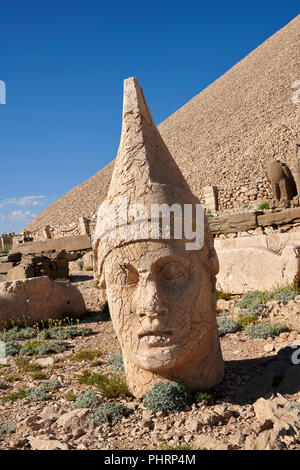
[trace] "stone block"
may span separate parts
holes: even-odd
[[[14,319],[16,320],[26,318],[32,323],[50,318],[58,318],[66,314],[84,314],[86,310],[85,304],[81,294],[75,286],[68,284],[52,281],[47,277],[41,277],[0,283],[0,322],[5,322]]]
[[[243,213],[219,217],[210,217],[208,220],[210,228],[213,234],[223,234],[235,232],[240,232],[249,230],[257,228],[257,214],[259,213],[253,212]]]
[[[225,249],[217,249],[218,259],[219,257],[220,270],[217,276],[217,289],[234,294],[240,294],[247,291],[271,289],[277,285],[297,282],[299,278],[299,255],[297,247],[292,246],[288,246],[284,248],[281,255],[267,248],[258,247],[249,247]]]

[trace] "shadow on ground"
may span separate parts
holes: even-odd
[[[74,275],[70,275],[70,282],[72,283],[79,282],[90,281],[94,279],[94,277],[93,275],[81,274],[78,274]]]
[[[216,389],[222,396],[231,395],[231,391],[236,391],[235,395],[230,396],[231,402],[239,404],[251,404],[261,397],[268,398],[274,393],[287,394],[297,394],[300,390],[300,364],[297,365],[292,362],[300,358],[300,345],[297,349],[290,347],[286,347],[280,350],[276,355],[260,358],[230,361],[225,361],[225,376],[224,380]],[[245,385],[239,386],[230,380],[231,376],[240,377],[248,375],[250,379]]]

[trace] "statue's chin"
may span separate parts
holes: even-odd
[[[171,369],[178,366],[183,362],[181,354],[180,355],[181,348],[174,349],[174,348],[165,348],[153,348],[148,351],[143,351],[143,353],[139,355],[138,353],[131,357],[131,361],[138,367],[151,372],[160,372]]]

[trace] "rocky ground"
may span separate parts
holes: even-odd
[[[153,413],[144,407],[142,401],[129,396],[111,399],[100,399],[104,401],[118,401],[130,408],[131,414],[115,425],[104,424],[98,425],[93,420],[94,410],[77,407],[74,398],[89,390],[98,391],[94,386],[78,383],[78,377],[85,373],[98,372],[108,375],[114,372],[106,362],[112,355],[121,353],[111,321],[105,317],[98,300],[99,292],[90,273],[73,273],[72,282],[76,284],[82,293],[89,309],[94,312],[82,320],[79,326],[88,326],[94,331],[92,335],[68,340],[69,348],[66,352],[38,359],[29,357],[27,361],[38,362],[42,367],[42,376],[38,377],[21,369],[14,358],[9,358],[6,364],[0,365],[0,382],[5,383],[5,389],[0,389],[0,449],[113,449],[300,449],[300,366],[292,365],[291,356],[296,350],[290,348],[295,340],[300,340],[300,295],[287,303],[271,302],[267,305],[268,319],[287,322],[290,330],[273,339],[249,339],[243,331],[221,337],[221,346],[225,364],[225,377],[222,383],[215,388],[215,401],[211,405],[204,402],[195,403],[184,411],[167,415],[163,412]],[[26,397],[15,401],[3,402],[3,398],[21,389],[35,387],[55,377],[60,382],[61,388],[51,392],[51,400],[31,402]],[[218,301],[218,315],[231,317],[235,314],[237,298]],[[75,353],[84,350],[91,350],[99,354],[98,359],[78,361],[74,357]],[[1,425],[15,424],[13,433],[1,432]]]

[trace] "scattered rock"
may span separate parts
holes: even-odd
[[[67,443],[58,441],[59,440],[51,440],[46,438],[42,438],[36,437],[38,438],[31,438],[29,441],[32,449],[35,450],[69,450],[69,447]]]
[[[198,449],[202,450],[206,449],[207,450],[228,450],[228,445],[221,441],[213,437],[202,434],[195,439],[195,445]]]

